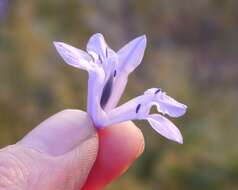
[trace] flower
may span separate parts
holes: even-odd
[[[117,52],[113,51],[106,43],[102,34],[97,33],[90,38],[87,45],[86,52],[61,42],[53,42],[58,52],[67,64],[87,71],[89,75],[88,84],[88,90],[87,111],[97,128],[103,128],[111,125],[117,123],[130,120],[146,120],[150,123],[151,127],[163,136],[169,139],[182,144],[183,140],[182,136],[178,128],[169,120],[160,114],[150,114],[150,109],[154,104],[157,108],[158,112],[171,117],[179,117],[185,114],[187,106],[177,101],[170,97],[163,91],[159,88],[152,88],[145,91],[144,94],[137,97],[117,107],[118,102],[126,86],[128,77],[131,72],[135,70],[137,66],[141,63],[144,53],[146,45],[146,36],[144,35],[136,38],[123,47]]]

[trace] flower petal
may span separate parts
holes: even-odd
[[[92,69],[91,60],[92,60],[90,56],[85,52],[81,50],[69,45],[62,42],[53,42],[56,49],[61,56],[67,64],[71,65],[71,66],[86,70],[88,71]]]
[[[93,72],[89,73],[88,86],[88,92],[87,107],[87,111],[92,118],[95,125],[98,126],[100,125],[102,120],[104,120],[105,114],[105,113],[100,104],[101,97],[102,93],[105,75],[105,74],[102,68],[99,68]]]
[[[171,97],[166,94],[167,93],[160,91],[162,92],[157,93],[156,98],[156,103],[158,111],[164,114],[167,114],[172,117],[179,117],[185,114],[187,109],[187,106],[177,101]]]
[[[116,70],[113,72],[117,74],[114,74],[114,80],[111,92],[111,94],[105,107],[105,111],[109,111],[116,107],[124,91],[127,84],[128,78],[127,76],[123,75],[118,75],[118,71]]]
[[[87,52],[93,55],[94,56],[98,55],[99,56],[98,58],[102,63],[106,58],[107,54],[107,50],[108,46],[106,43],[104,38],[102,34],[98,33],[97,33],[93,35],[92,36],[89,40],[87,44]]]
[[[153,115],[149,115],[149,117],[147,119],[150,124],[152,127],[154,129],[160,134],[170,140],[175,141],[181,144],[183,144],[183,138],[178,128],[170,121],[164,117],[158,114],[151,114]]]
[[[101,122],[105,124],[101,124],[103,125],[109,125],[120,122],[131,120],[146,119],[148,116],[150,112],[151,106],[156,105],[159,111],[165,114],[167,114],[171,116],[177,117],[185,113],[186,109],[186,106],[176,101],[170,97],[166,95],[166,93],[157,88],[152,88],[145,91],[144,94],[132,99],[129,101],[109,111],[107,111],[108,116],[108,120]]]
[[[138,37],[127,44],[123,47],[117,52],[119,56],[120,62],[120,63],[118,66],[118,72],[125,72],[128,74],[132,72],[141,62],[144,55],[144,53],[146,45],[146,36],[144,35],[139,37]]]
[[[103,67],[105,74],[105,83],[111,75],[115,67],[118,62],[118,57],[116,53],[108,46],[102,34],[98,33],[96,34],[94,34],[89,40],[87,46],[87,51],[92,58],[93,58],[94,62]]]
[[[148,96],[141,95],[141,96],[136,97],[125,103],[120,106],[113,109],[108,112],[106,112],[107,114],[107,118],[103,118],[106,120],[102,120],[101,125],[103,127],[110,126],[110,125],[126,121],[131,120],[137,120],[146,118],[149,113],[149,109],[147,106],[143,106],[148,102]],[[138,106],[140,106],[139,110],[138,111]]]
[[[105,108],[106,111],[109,111],[115,107],[118,103],[120,99],[127,84],[128,79],[128,75],[140,64],[143,57],[146,45],[146,36],[144,35],[139,37],[138,37],[130,42],[118,51],[119,62],[116,67],[115,72],[116,74],[114,78],[114,82],[111,95]]]

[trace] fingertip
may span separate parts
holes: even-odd
[[[99,189],[103,187],[117,177],[124,173],[129,167],[133,162],[135,160],[141,155],[144,149],[144,138],[139,128],[135,126],[132,122],[127,122],[119,124],[103,129],[98,130],[99,140],[99,150],[97,158],[95,163],[90,173],[86,183],[83,189],[85,190],[89,190]]]
[[[59,156],[64,154],[68,152],[78,146],[86,140],[96,135],[96,131],[90,118],[87,113],[80,110],[70,109],[66,109],[50,117],[41,123],[35,128],[31,131],[21,140],[18,143],[35,149],[41,152],[54,156]]]

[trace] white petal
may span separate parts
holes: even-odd
[[[183,143],[183,138],[178,128],[170,121],[164,117],[158,114],[151,114],[147,119],[150,124],[152,127],[154,129],[160,134],[165,137],[169,139],[170,140],[175,141],[181,144]]]
[[[146,36],[144,35],[139,37],[138,37],[127,44],[123,47],[117,52],[119,56],[120,62],[120,63],[118,66],[118,72],[125,72],[128,74],[132,72],[141,62],[144,55],[144,53],[146,45]]]
[[[61,42],[54,42],[54,44],[57,50],[62,57],[65,61],[67,63],[75,67],[83,69],[89,71],[88,88],[87,110],[96,125],[99,123],[101,119],[105,117],[105,113],[101,107],[100,104],[100,100],[102,92],[104,82],[105,78],[105,74],[103,68],[94,63],[94,61],[90,55],[83,51]]]
[[[102,122],[102,126],[107,126],[118,123],[130,120],[138,120],[143,119],[147,117],[149,113],[149,108],[151,107],[147,107],[148,102],[150,98],[148,97],[149,96],[141,95],[125,103],[120,106],[113,109],[108,112],[107,113],[108,117],[103,121]],[[140,107],[138,111],[138,106]]]
[[[114,69],[116,64],[118,61],[118,57],[116,53],[108,46],[102,34],[98,33],[96,34],[94,34],[89,40],[87,46],[87,52],[92,56],[94,60],[99,66],[103,66],[105,74],[106,74],[105,81],[106,82],[110,76]]]
[[[86,70],[88,71],[92,69],[92,65],[90,63],[92,59],[91,58],[87,53],[81,50],[67,44],[60,42],[54,42],[54,44],[58,52],[67,64],[68,64],[75,67]]]
[[[104,111],[109,111],[116,107],[124,91],[127,84],[128,78],[126,75],[119,75],[117,70],[115,70],[116,76],[115,75],[114,80],[111,94],[107,103],[104,109],[106,110]]]
[[[185,114],[186,112],[187,106],[179,102],[167,95],[163,92],[159,92],[156,96],[157,107],[158,111],[164,114],[167,114],[172,117],[179,117]]]
[[[109,79],[108,78],[112,76],[112,74],[113,76],[115,71],[116,73],[116,67],[118,64],[118,57],[116,53],[112,50],[111,49],[107,49],[107,59],[104,60],[102,64],[104,69],[104,71],[106,75],[105,82]]]
[[[145,119],[149,116],[150,110],[153,105],[157,105],[159,111],[163,113],[167,113],[171,116],[180,116],[185,113],[186,109],[183,108],[187,106],[180,103],[169,97],[170,101],[166,102],[168,98],[168,96],[157,88],[153,88],[146,90],[143,95],[137,97],[109,111],[107,111],[108,115],[108,120],[103,122],[107,125],[125,121],[130,120],[141,119]]]
[[[95,55],[95,52],[99,57],[100,55],[99,59],[101,59],[101,61],[105,60],[107,52],[108,45],[106,43],[104,38],[102,34],[98,33],[97,33],[93,35],[89,40],[87,44],[87,49],[88,53],[92,53],[90,54]]]
[[[87,111],[92,118],[94,123],[96,126],[100,126],[101,125],[101,121],[104,120],[105,114],[105,113],[100,104],[101,97],[102,93],[105,75],[105,74],[102,68],[100,68],[95,71],[96,72],[92,72],[89,74],[88,85],[88,92],[87,107]]]
[[[115,72],[117,73],[114,79],[114,82],[112,92],[107,104],[105,108],[106,111],[109,111],[115,107],[118,103],[124,91],[127,84],[128,79],[128,75],[141,63],[144,53],[146,45],[146,36],[144,35],[133,40],[127,44],[117,52],[118,54],[119,59],[119,63],[117,65]]]

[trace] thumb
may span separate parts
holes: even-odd
[[[59,174],[59,175],[56,180],[57,184],[60,179],[64,187],[64,189],[71,190],[80,189],[84,184],[94,163],[96,158],[97,148],[98,141],[97,136],[95,136],[88,139],[75,148],[69,152],[63,155],[58,157],[55,161],[55,166],[56,171],[55,173]],[[59,188],[55,188],[53,189],[57,189]]]
[[[98,148],[98,137],[91,121],[86,113],[79,110],[66,110],[56,114],[43,122],[28,134],[20,141],[17,144],[28,148],[37,150],[38,154],[40,151],[40,157],[44,157],[39,164],[43,167],[37,172],[40,177],[44,173],[44,182],[39,181],[35,189],[62,189],[73,190],[82,187],[96,159]]]

